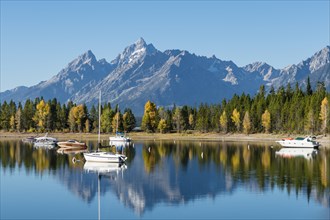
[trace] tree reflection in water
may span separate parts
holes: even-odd
[[[297,197],[300,193],[307,195],[308,200],[312,198],[328,208],[329,204],[329,173],[330,149],[322,149],[312,159],[298,158],[286,158],[276,157],[275,152],[278,148],[269,147],[272,143],[201,142],[177,141],[146,141],[135,144],[135,148],[131,146],[124,149],[124,153],[128,156],[127,169],[120,180],[109,183],[116,187],[102,186],[103,191],[112,190],[124,204],[131,207],[140,213],[160,202],[178,203],[191,200],[202,196],[210,196],[214,197],[218,194],[232,192],[237,186],[251,188],[261,191],[272,190],[275,186],[290,194],[295,193]],[[59,178],[63,184],[67,185],[68,189],[85,201],[90,202],[97,192],[96,184],[89,174],[84,173],[83,168],[84,163],[82,154],[70,155],[57,154],[56,150],[34,149],[32,145],[25,144],[20,141],[0,141],[1,172],[11,172],[16,169],[23,169],[27,172],[40,175],[44,172],[48,172]],[[78,163],[72,163],[73,156],[77,159]],[[91,144],[96,146],[96,142]]]

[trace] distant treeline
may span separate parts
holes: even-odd
[[[325,134],[330,132],[330,116],[329,105],[330,93],[326,91],[324,83],[319,82],[315,90],[311,90],[309,78],[306,83],[306,90],[302,90],[297,83],[293,89],[289,84],[285,87],[281,87],[276,91],[272,86],[266,95],[265,87],[261,86],[255,98],[245,94],[235,95],[229,100],[224,99],[220,104],[200,104],[199,107],[183,106],[166,109],[162,107],[157,108],[157,104],[150,101],[146,102],[141,129],[148,132],[188,132],[195,130],[202,132],[242,132],[247,134],[252,133],[288,133]],[[96,132],[98,128],[98,108],[93,105],[89,110],[84,104],[78,105],[71,102],[61,105],[55,98],[46,102],[41,98],[37,98],[33,101],[28,99],[23,106],[12,101],[8,105],[7,101],[0,105],[0,129],[7,131],[17,131],[42,132],[46,131],[81,132]],[[118,105],[114,108],[108,103],[101,107],[101,132],[114,132],[115,130],[129,132],[135,128],[136,120],[132,110],[128,108],[124,110],[123,115],[118,109]]]

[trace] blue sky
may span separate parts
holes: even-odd
[[[22,85],[29,86],[34,85],[55,75],[71,61],[81,54],[90,49],[98,59],[104,58],[108,61],[112,60],[127,46],[135,42],[139,37],[143,37],[147,43],[151,43],[158,49],[162,51],[169,49],[183,49],[199,55],[210,56],[214,55],[223,60],[233,60],[239,67],[257,61],[264,61],[277,68],[282,68],[290,64],[296,64],[312,55],[319,50],[330,44],[330,6],[329,0],[321,1],[158,1],[68,1],[1,1],[1,92]]]

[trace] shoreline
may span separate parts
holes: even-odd
[[[304,137],[308,135],[297,135],[293,134],[289,135],[283,134],[269,134],[259,133],[247,135],[243,134],[233,133],[222,134],[222,133],[182,133],[168,133],[164,134],[158,133],[132,132],[127,135],[134,140],[138,141],[157,140],[170,140],[193,141],[227,141],[244,142],[248,141],[253,142],[274,142],[284,137],[295,137],[300,136]],[[56,138],[60,140],[77,139],[93,139],[97,140],[99,134],[95,133],[71,133],[53,132],[48,135]],[[6,132],[0,132],[0,139],[21,139],[26,137],[35,136],[42,136],[46,133],[28,133]],[[325,147],[330,148],[330,136],[317,135],[317,140],[321,145]],[[114,135],[115,134],[100,134],[102,140],[107,140],[109,136]]]

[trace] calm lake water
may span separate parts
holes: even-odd
[[[18,140],[2,141],[0,143],[1,203],[0,219],[173,219],[263,219],[267,218],[278,219],[329,219],[330,173],[330,150],[320,149],[315,156],[303,157],[281,157],[275,153],[281,148],[274,143],[259,143],[162,141],[134,142],[134,146],[126,147],[123,152],[129,157],[125,165],[85,163],[82,154],[57,153],[56,149],[36,149],[31,145],[25,144]],[[96,147],[96,142],[89,141],[88,146]],[[77,163],[71,162],[74,156]]]

